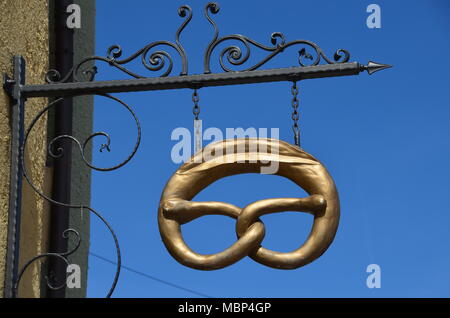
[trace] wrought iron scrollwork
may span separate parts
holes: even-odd
[[[347,50],[339,49],[335,52],[332,59],[326,56],[324,52],[316,43],[306,40],[295,40],[287,42],[283,33],[277,32],[272,33],[270,37],[271,45],[266,45],[240,34],[235,34],[219,37],[219,28],[210,15],[219,13],[220,8],[217,2],[209,2],[204,9],[204,15],[214,29],[214,36],[205,50],[204,59],[204,74],[211,74],[211,57],[216,48],[221,44],[227,41],[238,41],[242,46],[234,45],[227,46],[219,52],[219,63],[223,71],[227,72],[256,70],[290,47],[298,45],[298,66],[312,66],[319,65],[322,60],[329,64],[336,64],[349,62],[350,54]],[[47,72],[45,80],[49,83],[56,83],[88,81],[92,81],[97,73],[97,66],[90,66],[85,69],[82,67],[91,62],[102,61],[135,78],[144,78],[148,77],[128,69],[124,65],[140,58],[144,68],[151,72],[162,72],[158,77],[166,77],[172,74],[174,61],[170,53],[166,50],[156,48],[162,47],[174,49],[181,59],[181,70],[180,75],[188,75],[188,61],[186,53],[180,41],[180,35],[192,19],[193,12],[190,6],[184,5],[178,8],[178,15],[185,19],[176,32],[175,41],[155,41],[145,46],[129,56],[121,59],[123,51],[120,45],[113,45],[109,47],[105,56],[91,56],[82,60],[72,68],[70,72],[62,78],[58,71],[53,69]],[[226,65],[241,66],[248,62],[251,54],[252,46],[268,52],[268,55],[261,60],[241,70],[235,70]]]
[[[161,49],[151,52],[155,47],[162,47],[171,48],[175,50],[181,59],[181,70],[180,75],[188,75],[188,62],[186,53],[180,41],[180,35],[192,18],[192,8],[186,4],[178,8],[178,14],[181,18],[185,18],[183,22],[176,32],[175,38],[175,42],[167,41],[156,41],[149,44],[138,50],[128,57],[120,59],[123,53],[122,49],[120,45],[113,45],[107,49],[106,57],[98,56],[93,56],[85,58],[77,64],[62,78],[59,72],[53,69],[48,71],[45,78],[47,83],[58,83],[88,81],[92,81],[97,71],[96,66],[92,66],[82,70],[83,66],[92,61],[101,61],[106,63],[135,78],[143,78],[148,77],[139,74],[128,69],[124,65],[135,60],[140,57],[142,65],[148,70],[152,72],[156,72],[165,69],[159,77],[165,77],[171,74],[173,69],[173,59],[171,55],[168,51]],[[79,76],[84,74],[85,78]]]
[[[109,167],[99,167],[94,165],[86,159],[85,151],[88,144],[96,137],[100,136],[106,138],[105,143],[101,144],[99,150],[101,152],[105,149],[110,152],[110,147],[111,139],[108,133],[104,132],[94,132],[83,141],[81,142],[73,136],[69,135],[61,135],[54,138],[49,142],[47,152],[49,156],[55,159],[61,158],[64,154],[64,148],[60,147],[55,147],[57,141],[63,139],[69,140],[77,145],[84,163],[92,169],[99,171],[109,171],[117,169],[129,162],[135,154],[140,144],[141,136],[141,127],[138,119],[131,107],[116,97],[106,94],[96,94],[110,99],[119,103],[131,114],[135,122],[137,131],[137,136],[135,144],[131,152],[126,158],[116,165]],[[111,286],[106,296],[107,297],[111,296],[117,284],[121,267],[121,255],[119,243],[116,235],[113,229],[106,219],[98,212],[91,207],[81,204],[72,204],[56,201],[45,194],[34,184],[29,176],[24,160],[25,156],[27,140],[33,128],[40,118],[64,99],[58,98],[52,102],[35,116],[28,128],[25,134],[24,140],[21,146],[21,162],[25,179],[39,196],[51,203],[73,209],[81,210],[83,214],[85,210],[99,218],[101,222],[105,225],[111,234],[115,245],[117,260],[116,272]],[[40,259],[53,257],[62,260],[68,265],[68,256],[74,253],[80,245],[81,241],[80,235],[76,230],[69,228],[63,232],[63,237],[67,239],[71,233],[75,235],[75,246],[69,251],[62,253],[46,253],[35,256],[24,265],[20,271],[17,280],[14,285],[14,292],[16,297],[21,278],[29,266]],[[56,287],[51,281],[51,277],[45,277],[48,287],[55,290],[64,288],[65,284]]]
[[[81,238],[79,233],[74,229],[70,228],[63,232],[63,238],[68,239],[70,233],[74,233],[76,240],[75,247],[68,251],[63,253],[44,253],[36,256],[29,260],[22,268],[14,285],[13,294],[14,297],[17,297],[18,291],[18,287],[22,277],[27,269],[31,265],[36,261],[43,258],[48,258],[53,257],[61,260],[66,263],[67,267],[69,265],[68,256],[76,252],[79,247],[81,243]],[[60,285],[55,287],[51,281],[51,277],[45,276],[46,283],[47,287],[53,290],[58,290],[64,288],[65,284]]]
[[[211,56],[215,48],[220,44],[226,41],[232,40],[240,42],[243,45],[244,49],[236,45],[233,45],[223,48],[219,55],[219,62],[223,71],[228,72],[236,71],[226,66],[225,62],[225,58],[228,63],[234,66],[238,66],[242,65],[248,61],[251,54],[251,45],[270,53],[260,61],[240,71],[250,71],[258,69],[287,48],[296,45],[302,46],[298,53],[298,62],[300,66],[314,66],[319,64],[322,59],[329,64],[344,63],[348,62],[350,58],[349,51],[342,49],[338,49],[335,53],[332,60],[326,56],[322,49],[316,44],[307,40],[297,40],[286,42],[285,36],[279,32],[272,33],[270,39],[273,46],[268,46],[260,43],[246,36],[238,34],[227,35],[219,38],[219,30],[217,25],[209,14],[217,14],[220,9],[218,3],[212,2],[207,4],[204,10],[204,14],[207,19],[214,28],[214,35],[212,40],[205,51],[204,60],[204,73],[208,74],[211,73]],[[305,59],[311,60],[311,63],[305,63]],[[314,53],[308,52],[307,48],[312,49]]]
[[[297,46],[298,50],[298,63],[300,67],[318,65],[322,62],[330,64],[339,64],[348,62],[350,58],[349,51],[342,49],[338,49],[331,60],[316,43],[306,40],[295,40],[288,42],[283,33],[277,32],[272,33],[270,37],[271,45],[265,45],[241,34],[233,34],[219,37],[219,28],[211,16],[217,14],[220,9],[218,3],[210,2],[204,8],[204,15],[214,29],[214,35],[205,50],[203,58],[203,73],[207,74],[211,73],[211,59],[217,48],[222,47],[225,42],[234,40],[234,45],[225,46],[218,54],[218,58],[221,69],[225,72],[240,72],[256,70],[290,47]],[[47,83],[89,82],[94,80],[98,68],[93,64],[97,61],[103,62],[136,79],[148,77],[129,69],[126,65],[131,62],[140,60],[142,66],[152,74],[159,74],[158,77],[166,77],[172,75],[174,67],[174,59],[169,52],[173,52],[181,58],[181,67],[180,76],[188,75],[188,61],[186,53],[180,41],[180,37],[183,31],[192,19],[193,13],[191,7],[184,5],[178,8],[178,15],[184,19],[175,34],[175,41],[156,41],[146,45],[127,57],[122,57],[123,51],[120,45],[113,45],[108,48],[105,56],[91,56],[85,58],[75,65],[64,77],[56,70],[48,70],[45,79]],[[65,155],[62,147],[55,146],[62,140],[68,140],[77,146],[83,161],[89,168],[99,171],[109,171],[117,169],[129,162],[136,152],[139,146],[141,137],[141,130],[138,118],[129,106],[119,99],[110,95],[97,93],[96,95],[105,97],[120,103],[132,116],[137,126],[137,137],[134,147],[131,152],[122,162],[110,167],[99,167],[88,161],[85,154],[87,145],[97,137],[102,137],[106,140],[100,146],[99,151],[110,151],[111,141],[110,135],[103,131],[93,133],[82,141],[70,135],[61,135],[54,138],[49,142],[47,152],[50,157],[57,159]],[[27,172],[24,160],[27,140],[31,131],[39,119],[64,98],[58,98],[40,111],[32,121],[25,134],[24,140],[20,150],[24,177],[36,193],[45,200],[53,204],[71,209],[75,209],[92,214],[99,218],[108,229],[114,241],[117,257],[117,266],[115,276],[107,296],[111,296],[116,286],[119,277],[121,265],[121,254],[117,237],[111,226],[101,214],[87,205],[66,203],[56,201],[46,195],[34,185]],[[14,283],[14,292],[16,296],[20,281],[26,270],[36,261],[46,258],[53,258],[62,260],[68,265],[68,257],[76,251],[80,245],[81,239],[80,234],[74,229],[70,228],[63,232],[63,237],[68,239],[72,236],[75,240],[75,246],[66,252],[60,253],[44,253],[29,260],[19,272],[18,278]],[[371,62],[366,66],[360,66],[357,62],[347,67],[343,75],[356,74],[365,69],[370,73],[390,66]],[[208,75],[198,75],[197,79],[217,85],[229,84],[238,82],[230,79],[220,81]],[[181,78],[176,81],[189,80],[189,83],[182,83],[177,86],[172,83],[170,88],[199,88],[201,85],[187,77]],[[266,56],[261,60],[250,64],[251,51],[253,47],[263,51]],[[40,95],[33,95],[28,91],[31,97],[44,96],[64,96],[59,94],[64,88],[57,88],[56,92]],[[92,86],[90,90],[85,87],[76,91],[71,91],[72,95],[79,95],[93,92]],[[65,286],[55,286],[50,277],[46,277],[47,285],[50,289],[60,289]],[[11,87],[14,83],[5,78],[5,87],[9,89],[9,94],[13,96]],[[94,87],[96,92],[106,92],[106,87],[112,83],[107,83],[100,89]],[[265,74],[266,81],[274,81],[274,74]],[[248,83],[257,81],[253,80],[254,74],[250,74],[246,79]],[[88,86],[93,83],[78,83],[79,87]],[[285,80],[285,75],[281,78],[278,73],[276,80]],[[43,85],[37,89],[43,91],[48,88]],[[147,86],[139,90],[148,89]],[[235,66],[241,69],[234,70]],[[243,83],[241,78],[238,83]],[[339,65],[339,69],[344,67]]]

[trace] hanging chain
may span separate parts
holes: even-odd
[[[194,103],[193,111],[194,117],[194,152],[196,153],[202,149],[202,120],[199,119],[200,109],[198,103],[200,99],[198,94],[197,89],[194,89],[194,92],[192,96],[192,100]]]
[[[294,141],[296,146],[300,147],[300,129],[298,124],[299,116],[298,107],[299,105],[299,101],[297,97],[298,93],[297,82],[293,82],[293,87],[292,85],[291,91],[293,96],[292,101],[292,106],[293,110],[292,117],[293,123]]]
[[[194,102],[193,113],[195,117],[195,120],[199,120],[200,108],[198,104],[198,103],[200,99],[198,94],[197,89],[194,89],[194,92],[192,96],[192,101]]]

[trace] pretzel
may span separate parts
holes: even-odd
[[[281,269],[293,269],[306,265],[321,256],[333,241],[338,227],[340,211],[338,194],[334,182],[324,166],[316,159],[296,146],[274,139],[259,139],[245,138],[219,141],[209,145],[194,155],[190,161],[181,166],[169,180],[163,191],[158,212],[158,220],[161,237],[170,254],[183,265],[200,270],[215,270],[231,265],[246,256],[266,266]],[[191,201],[200,191],[221,178],[244,173],[260,173],[262,168],[267,166],[267,162],[278,163],[278,169],[275,174],[289,179],[305,190],[310,195],[305,198],[274,198],[257,201],[248,205],[242,209],[229,203],[212,201],[204,202]],[[308,212],[314,216],[314,222],[309,236],[304,244],[293,252],[285,253],[270,250],[261,246],[265,233],[265,227],[259,217],[266,214],[283,212],[284,211]],[[221,252],[208,255],[198,254],[189,248],[182,237],[181,226],[204,215],[223,215],[236,219],[237,241]]]

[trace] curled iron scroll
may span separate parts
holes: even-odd
[[[80,152],[83,162],[90,168],[99,171],[111,171],[120,168],[131,160],[137,151],[140,144],[141,136],[141,130],[139,121],[132,108],[116,97],[106,94],[96,94],[117,102],[130,113],[136,125],[137,135],[134,146],[130,154],[122,161],[110,167],[99,167],[87,161],[85,153],[87,145],[96,137],[102,137],[106,139],[105,143],[101,144],[99,151],[107,150],[110,151],[111,138],[107,132],[96,132],[91,134],[82,142],[73,136],[67,135],[56,136],[49,142],[47,152],[49,156],[55,159],[61,158],[64,154],[64,148],[60,147],[56,148],[57,140],[66,139],[76,144]],[[57,106],[64,98],[58,98],[43,109],[36,115],[27,129],[21,148],[21,162],[25,179],[37,194],[47,201],[53,204],[79,210],[83,213],[86,211],[96,216],[107,228],[113,239],[115,247],[117,260],[116,270],[112,284],[105,297],[110,298],[117,284],[120,273],[121,265],[121,255],[119,243],[116,235],[113,229],[107,220],[98,212],[89,206],[81,204],[73,204],[56,201],[45,194],[33,183],[29,175],[25,162],[26,145],[30,134],[37,122],[41,118],[51,109]],[[46,258],[54,258],[62,260],[68,265],[68,256],[76,252],[80,245],[82,239],[80,235],[76,230],[70,228],[63,231],[63,238],[68,239],[70,234],[75,235],[75,247],[69,251],[61,253],[57,253],[51,252],[38,255],[27,261],[20,271],[17,280],[14,285],[14,296],[18,296],[18,290],[21,279],[28,268],[36,261]],[[58,286],[54,286],[49,277],[46,277],[48,287],[55,290],[64,288],[65,284]]]
[[[272,33],[270,37],[271,45],[266,45],[240,34],[235,34],[219,37],[219,29],[215,21],[211,18],[211,14],[217,14],[220,8],[217,2],[209,2],[204,9],[204,15],[214,29],[214,35],[206,49],[203,57],[204,73],[211,73],[211,58],[216,48],[228,41],[234,41],[241,45],[228,45],[219,52],[219,63],[223,71],[227,72],[256,70],[290,47],[298,46],[298,65],[304,66],[318,65],[322,60],[329,64],[349,62],[350,54],[347,50],[339,49],[334,53],[333,58],[329,58],[316,43],[306,40],[299,40],[287,41],[283,33],[277,32]],[[148,76],[129,70],[125,65],[140,58],[143,67],[152,73],[160,71],[159,77],[165,77],[172,74],[174,59],[167,49],[174,50],[181,60],[181,68],[180,75],[188,75],[188,60],[186,52],[180,41],[180,35],[192,19],[193,14],[190,6],[184,5],[178,8],[178,15],[184,20],[176,32],[174,42],[164,40],[151,42],[127,57],[122,58],[123,51],[120,45],[113,45],[109,47],[105,56],[92,56],[84,58],[71,69],[63,78],[57,70],[49,70],[46,75],[46,82],[51,83],[58,83],[88,81],[93,81],[98,67],[91,65],[95,61],[104,62],[135,78],[144,78]],[[263,59],[239,70],[233,69],[233,67],[241,66],[249,62],[252,46],[268,53]]]
[[[100,56],[92,56],[84,58],[79,62],[62,78],[58,71],[53,69],[48,71],[45,78],[48,83],[58,83],[88,81],[92,81],[97,71],[97,66],[91,66],[92,62],[97,61],[104,62],[129,75],[135,78],[145,78],[146,76],[133,71],[124,66],[140,57],[142,66],[147,70],[151,72],[164,71],[158,76],[163,77],[169,76],[172,72],[174,63],[172,55],[167,51],[167,47],[173,49],[179,56],[181,60],[181,68],[180,75],[188,75],[188,62],[186,53],[180,41],[180,36],[182,32],[192,19],[192,8],[186,4],[178,8],[178,14],[181,18],[185,18],[175,35],[175,42],[167,41],[156,41],[146,45],[129,56],[121,59],[123,52],[120,45],[113,45],[108,48],[106,57]],[[151,51],[157,48],[162,48],[157,50]]]
[[[243,47],[233,45],[223,48],[219,55],[219,63],[223,71],[227,72],[238,71],[228,67],[225,62],[225,57],[227,62],[233,66],[239,66],[245,64],[249,60],[251,53],[251,45],[269,53],[269,54],[261,60],[239,71],[250,71],[255,70],[262,66],[289,47],[299,45],[298,58],[298,62],[300,66],[307,66],[318,65],[322,59],[329,64],[342,63],[348,62],[350,58],[349,51],[342,49],[338,49],[333,56],[333,60],[327,57],[323,50],[315,43],[307,40],[296,40],[287,42],[283,33],[277,32],[272,33],[270,38],[272,46],[265,45],[241,34],[235,34],[224,36],[219,38],[219,30],[217,25],[211,17],[209,13],[216,14],[221,10],[217,2],[209,2],[204,10],[204,14],[207,19],[214,28],[214,35],[205,52],[204,59],[204,73],[211,73],[211,57],[213,52],[221,43],[232,40],[239,42]],[[312,60],[306,64],[305,59]],[[312,52],[308,51],[308,47]]]

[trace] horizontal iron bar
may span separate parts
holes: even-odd
[[[39,85],[27,85],[21,86],[20,91],[24,97],[36,97],[69,96],[91,94],[111,93],[143,91],[189,88],[198,88],[202,87],[258,83],[284,81],[290,81],[317,78],[340,76],[356,75],[364,70],[364,66],[356,62],[349,63],[338,63],[334,64],[300,67],[295,67],[253,71],[231,72],[212,74],[202,74],[185,76],[163,77],[122,80],[64,83],[58,83]]]

